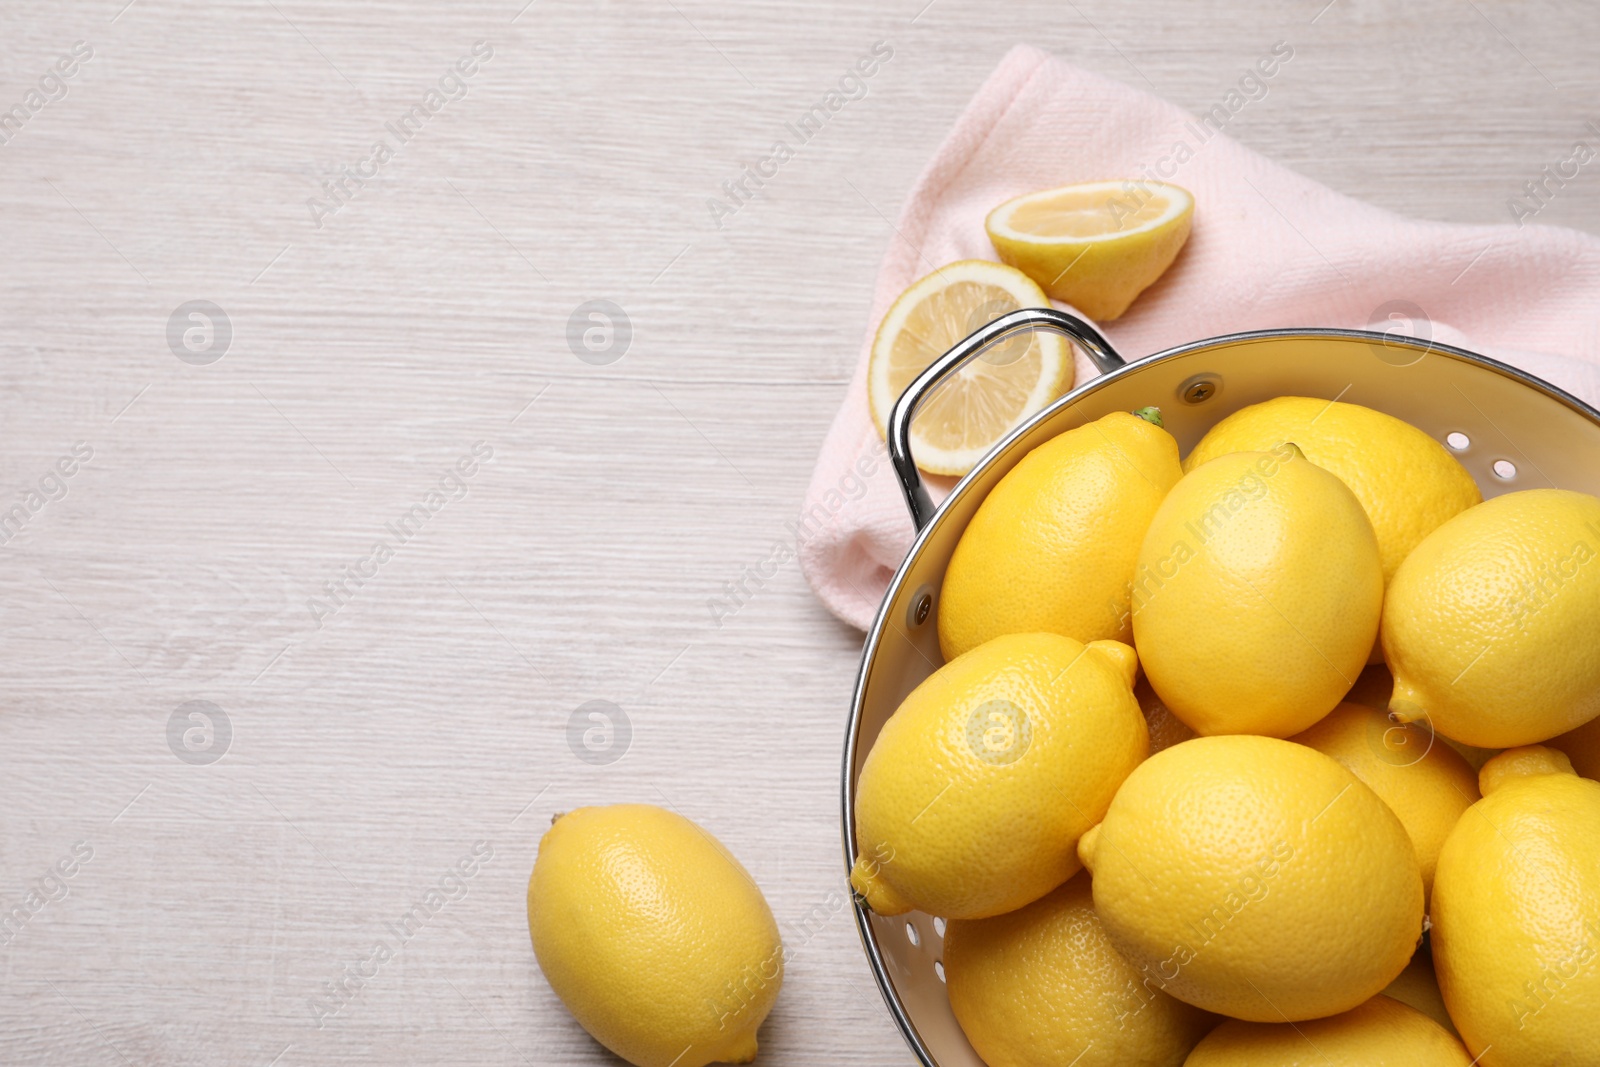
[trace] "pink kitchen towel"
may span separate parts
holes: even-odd
[[[1130,360],[1188,341],[1241,330],[1310,326],[1385,329],[1466,347],[1518,365],[1591,402],[1600,401],[1600,238],[1529,221],[1562,184],[1562,167],[1588,161],[1600,146],[1600,130],[1573,145],[1571,157],[1542,173],[1510,203],[1516,224],[1473,226],[1408,219],[1337,193],[1240,146],[1220,131],[1229,119],[1292,67],[1293,49],[1280,43],[1215,108],[1200,116],[1024,45],[1013,49],[972,100],[906,200],[877,279],[872,312],[853,381],[822,448],[797,531],[797,553],[816,595],[842,620],[865,629],[915,534],[866,402],[865,371],[873,333],[887,308],[907,285],[941,265],[963,258],[997,258],[983,228],[986,213],[1004,200],[1037,189],[1103,179],[1169,180],[1190,190],[1197,198],[1192,237],[1174,265],[1121,319],[1099,326],[1119,353]],[[1097,373],[1079,354],[1078,384]],[[937,500],[954,482],[929,479]]]

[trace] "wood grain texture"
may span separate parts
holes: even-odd
[[[94,453],[0,550],[1,910],[11,909],[82,841],[93,855],[0,945],[0,1061],[10,1064],[614,1063],[566,1015],[533,964],[523,911],[524,882],[549,815],[577,805],[636,799],[669,805],[714,831],[753,871],[797,951],[763,1042],[762,1063],[908,1063],[869,977],[840,890],[836,771],[860,638],[817,607],[792,561],[720,620],[708,604],[783,539],[857,352],[875,271],[903,195],[966,101],[1010,45],[1025,40],[1197,110],[1211,105],[1278,39],[1297,55],[1228,133],[1346,193],[1427,218],[1507,222],[1506,201],[1598,120],[1600,7],[1529,0],[1127,2],[708,3],[703,0],[312,4],[301,0],[97,0],[0,6],[0,107],[16,104],[79,39],[95,54],[0,150],[0,513],[21,502],[80,441]],[[879,39],[895,57],[750,203],[715,227],[706,203]],[[494,857],[322,1026],[308,1005],[480,840]],[[481,39],[494,56],[318,228],[308,205]],[[478,443],[494,455],[329,618],[307,608]],[[601,367],[578,360],[566,340],[573,309],[594,298],[622,305],[635,331],[624,357]],[[166,335],[173,310],[197,298],[221,305],[234,332],[224,358],[203,367],[175,359]],[[582,762],[568,745],[569,717],[588,700],[614,701],[632,722],[630,749],[609,766]],[[199,699],[223,708],[233,732],[225,758],[206,766],[179,760],[167,740],[174,710]],[[1600,233],[1600,171],[1583,170],[1538,218]]]

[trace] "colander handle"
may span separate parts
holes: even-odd
[[[916,529],[920,531],[932,521],[936,508],[911,454],[910,425],[923,402],[938,385],[988,348],[1018,333],[1039,329],[1064,335],[1082,347],[1102,374],[1122,368],[1126,362],[1091,324],[1075,316],[1049,308],[1032,308],[1011,312],[978,329],[933,362],[903,391],[892,409],[888,424],[888,444],[892,462]]]

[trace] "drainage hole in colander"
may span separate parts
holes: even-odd
[[[946,982],[945,971],[941,961],[934,961],[934,970],[939,980],[943,983]]]
[[[1465,451],[1470,445],[1470,438],[1465,434],[1458,431],[1447,434],[1445,440],[1448,446],[1455,451]]]
[[[944,919],[940,917],[936,917],[932,920],[934,931],[939,938],[944,938],[946,930],[946,923]]]
[[[1503,459],[1493,462],[1492,469],[1495,475],[1503,480],[1510,480],[1514,479],[1517,473],[1517,469],[1515,465],[1508,460]]]
[[[905,926],[906,935],[910,943],[914,946],[920,945],[920,938],[916,929],[912,923],[907,922]]]

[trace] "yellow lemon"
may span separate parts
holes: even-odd
[[[1483,499],[1471,475],[1440,442],[1400,419],[1360,405],[1305,397],[1280,397],[1241,409],[1213,426],[1185,460],[1186,472],[1229,452],[1268,450],[1287,441],[1296,444],[1310,461],[1339,477],[1358,497],[1375,530],[1385,581],[1390,579],[1406,556],[1439,525]]]
[[[1347,1011],[1378,993],[1405,968],[1424,929],[1422,882],[1414,851],[1402,824],[1377,795],[1332,759],[1303,746],[1271,738],[1244,735],[1195,738],[1151,757],[1128,776],[1101,823],[1081,839],[1078,852],[1092,875],[1095,907],[1114,943],[1152,985],[1201,1008],[1251,1021],[1299,1021]]]
[[[1205,1038],[1187,1059],[1183,1067],[1472,1067],[1473,1062],[1459,1040],[1421,1011],[1386,996],[1377,996],[1356,1008],[1333,1017],[1292,1024],[1275,1024],[1227,1021]]]
[[[1383,995],[1399,1001],[1422,1012],[1439,1024],[1453,1035],[1459,1037],[1439,989],[1429,945],[1420,948],[1402,973],[1383,991]]]
[[[1192,194],[1178,186],[1157,182],[1128,180],[1087,183],[1030,193],[1005,202],[989,214],[985,227],[1001,259],[1027,273],[1053,297],[1070,304],[1094,319],[1117,319],[1134,299],[1169,268],[1190,235],[1194,205]]]
[[[1164,429],[1131,413],[1117,412],[1067,432],[1035,448],[991,490],[964,531],[951,558],[942,587],[938,620],[941,647],[947,661],[1004,633],[1049,631],[1081,640],[1131,640],[1129,585],[1140,541],[1161,500],[1181,476],[1176,443]]]
[[[743,866],[711,835],[681,816],[645,804],[580,808],[558,817],[541,841],[528,889],[528,921],[536,958],[551,987],[580,1024],[605,1047],[637,1067],[699,1067],[712,1062],[746,1063],[756,1058],[758,1030],[778,995],[785,960],[778,930],[765,899]]]
[[[1461,755],[1420,726],[1393,722],[1385,712],[1352,703],[1341,703],[1327,717],[1290,739],[1333,758],[1374,791],[1401,820],[1416,850],[1426,894],[1430,893],[1440,849],[1464,811],[1479,799],[1477,774]]]
[[[1482,1067],[1550,1067],[1596,1063],[1600,1053],[1600,784],[1574,775],[1565,756],[1547,747],[1533,746],[1508,750],[1487,763],[1479,775],[1484,798],[1465,814],[1440,853],[1432,908],[1434,961],[1445,1002],[1465,1042]]]
[[[1059,335],[1040,332],[1011,337],[964,367],[925,400],[911,424],[912,452],[919,467],[933,474],[964,475],[1009,431],[1071,388],[1075,375],[1071,346]],[[886,435],[889,415],[900,394],[927,367],[957,343],[992,320],[1019,309],[1050,306],[1044,292],[1023,273],[1005,265],[982,260],[964,260],[940,268],[909,286],[885,313],[870,351],[867,379],[869,406],[880,435]]]
[[[1404,721],[1427,720],[1438,733],[1476,747],[1501,748],[1538,743],[1575,728],[1600,715],[1600,543],[1600,498],[1577,492],[1541,488],[1493,498],[1453,518],[1427,537],[1402,564],[1389,588],[1384,607],[1383,651],[1397,682],[1390,709]]]
[[[1600,717],[1552,739],[1547,744],[1567,755],[1577,773],[1589,779],[1600,779]]]
[[[946,935],[943,958],[951,1008],[970,1042],[989,1067],[1176,1067],[1216,1020],[1207,1013],[1145,986],[1138,971],[1113,948],[1094,910],[1088,876],[1081,873],[1051,893],[1020,910],[987,919],[950,922]]]
[[[1143,540],[1133,580],[1132,615],[1134,637],[1147,677],[1168,708],[1199,734],[1254,733],[1286,738],[1329,713],[1357,680],[1374,640],[1383,596],[1383,583],[1375,537],[1359,501],[1338,478],[1310,462],[1290,443],[1268,452],[1231,453],[1194,469],[1176,484],[1161,504]]]
[[[850,882],[875,911],[888,915],[916,909],[948,918],[981,918],[1014,910],[1043,896],[1081,869],[1074,850],[1079,836],[1102,817],[1118,786],[1148,752],[1147,728],[1131,689],[1138,662],[1131,647],[1115,642],[1081,643],[1059,634],[1004,635],[946,664],[916,688],[888,720],[862,764],[855,805],[858,858]]]

